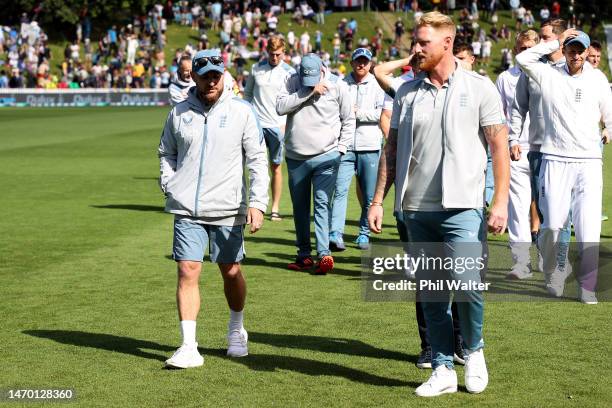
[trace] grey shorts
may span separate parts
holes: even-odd
[[[281,164],[283,159],[284,141],[284,136],[279,128],[263,128],[263,133],[267,147],[268,147],[270,160],[273,163],[277,165]]]
[[[173,249],[173,259],[176,261],[195,261],[199,262],[203,261],[206,249],[208,246],[211,261],[217,263],[236,263],[241,261],[244,257],[244,225],[228,226],[222,226],[199,224],[186,218],[175,217],[174,226]]]

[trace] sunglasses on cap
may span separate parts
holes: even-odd
[[[196,60],[194,64],[193,68],[196,72],[200,70],[202,68],[208,65],[209,62],[214,65],[217,66],[223,65],[223,60],[221,57],[217,56],[213,56],[209,57],[202,57]]]

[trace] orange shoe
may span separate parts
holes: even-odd
[[[324,255],[319,261],[314,272],[315,275],[323,275],[327,274],[327,272],[332,270],[334,266],[334,262],[333,257],[329,255]]]

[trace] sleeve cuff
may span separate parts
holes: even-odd
[[[264,204],[259,202],[250,202],[249,204],[249,208],[253,208],[257,209],[261,211],[265,214],[267,207],[268,206]]]

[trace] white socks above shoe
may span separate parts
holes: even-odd
[[[243,326],[243,311],[237,312],[230,309],[230,319],[228,327],[230,332],[234,330],[240,330]]]
[[[180,325],[181,333],[183,341],[183,345],[196,345],[196,321],[192,320],[181,320]]]
[[[196,321],[192,320],[181,320],[180,323],[180,327],[182,338],[182,345],[196,345]],[[237,312],[230,309],[229,331],[242,329],[243,325],[243,311]]]

